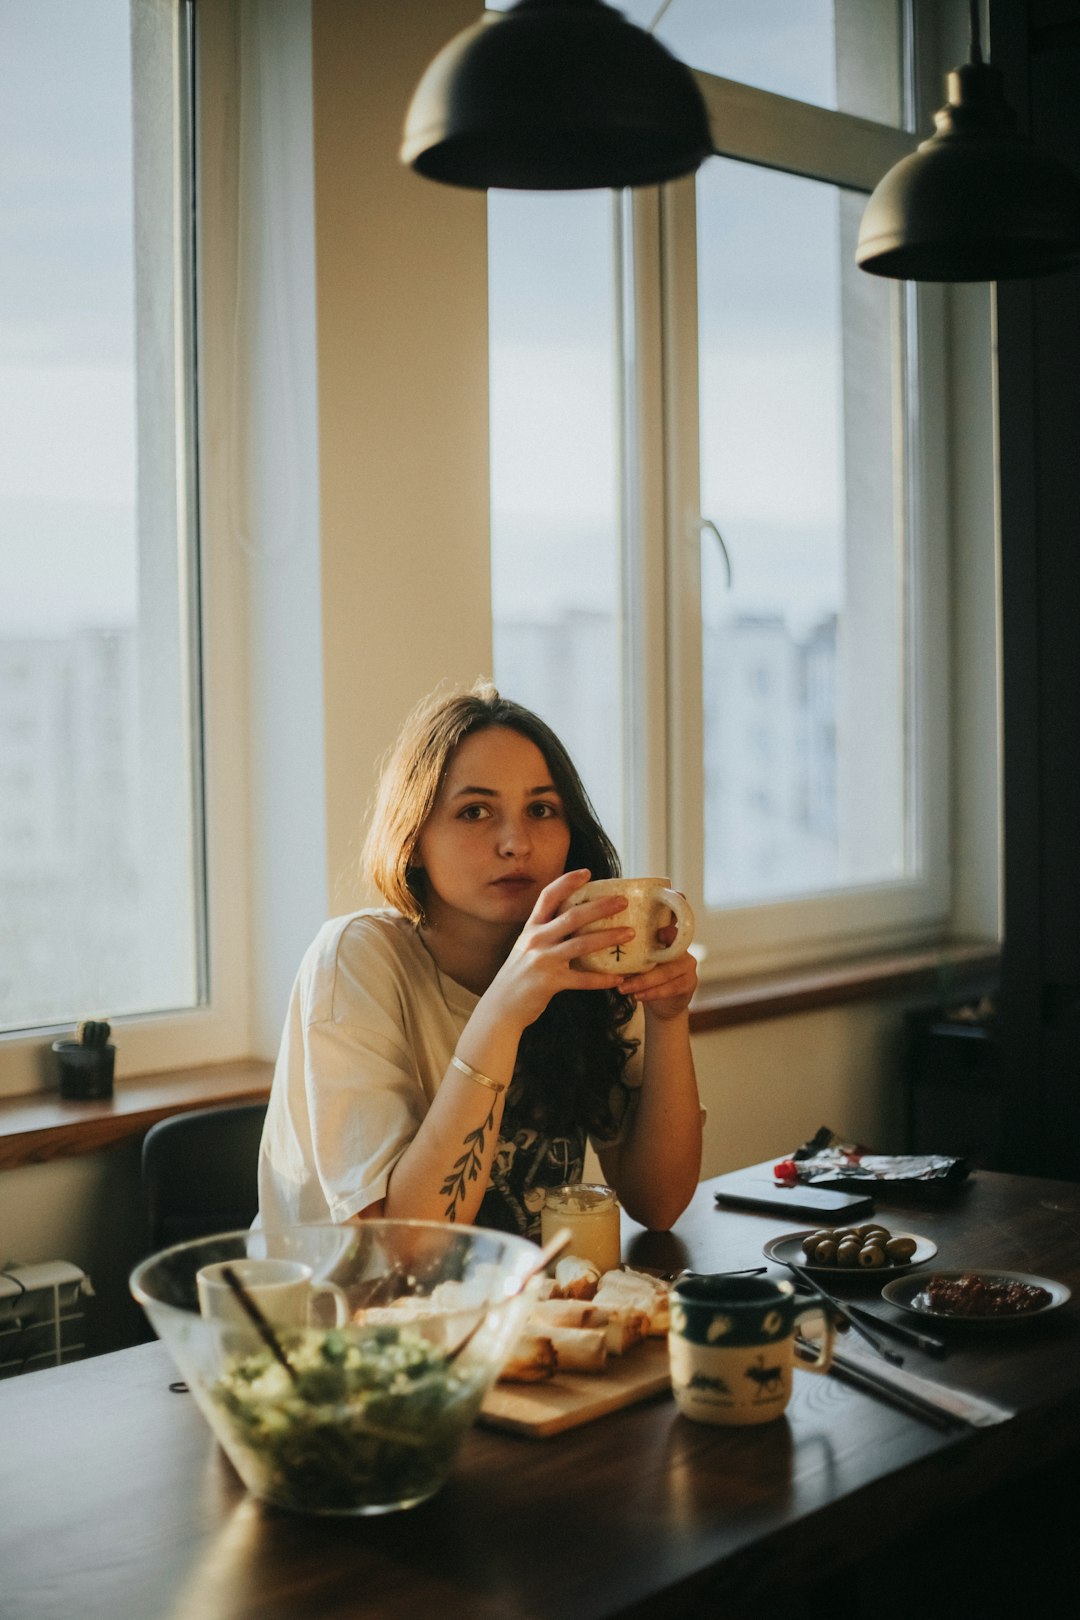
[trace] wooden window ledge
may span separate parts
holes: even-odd
[[[211,1105],[267,1098],[274,1068],[270,1061],[251,1059],[120,1080],[111,1099],[69,1103],[50,1091],[0,1099],[0,1171],[93,1152],[142,1136],[151,1125],[170,1115]],[[701,986],[691,1009],[691,1032],[701,1033],[872,998],[921,997],[945,1003],[994,988],[1000,965],[1000,947],[988,942],[961,942],[927,949],[867,957]]]
[[[141,1136],[154,1123],[173,1114],[219,1104],[258,1100],[268,1098],[273,1071],[273,1063],[252,1059],[118,1080],[112,1098],[84,1102],[64,1101],[53,1091],[0,1099],[0,1170],[89,1153]]]
[[[859,1000],[895,998],[920,999],[948,1005],[996,988],[1000,972],[1001,948],[995,941],[958,941],[935,946],[819,964],[701,986],[690,1008],[691,1031],[698,1033],[846,1004]]]

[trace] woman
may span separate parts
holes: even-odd
[[[593,901],[560,916],[560,908],[588,879],[618,875],[618,861],[562,744],[539,718],[482,684],[470,693],[426,701],[408,721],[383,773],[364,853],[364,867],[390,907],[333,919],[322,928],[301,964],[283,1033],[260,1156],[260,1212],[263,1224],[386,1216],[477,1223],[537,1236],[544,1188],[581,1179],[587,1135],[597,1150],[604,1177],[635,1220],[666,1229],[684,1209],[699,1178],[701,1115],[689,1042],[688,1005],[696,983],[696,964],[688,954],[631,977],[576,971],[583,924],[609,918],[610,929],[588,934],[589,950],[627,942],[633,931],[618,924],[619,897]]]

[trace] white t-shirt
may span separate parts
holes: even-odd
[[[303,958],[293,989],[277,1061],[259,1160],[260,1222],[265,1226],[331,1220],[339,1223],[385,1196],[391,1172],[423,1120],[478,997],[440,972],[411,924],[394,910],[363,910],[325,923]],[[527,1171],[527,1220],[542,1201],[541,1185],[580,1179],[584,1139],[537,1140],[537,1133],[519,1131],[500,1141],[492,1176],[493,1186],[514,1177],[506,1156],[536,1157],[538,1166]],[[639,1009],[625,1033],[641,1038],[643,1020]],[[640,1082],[638,1063],[632,1058],[625,1078],[631,1086]]]

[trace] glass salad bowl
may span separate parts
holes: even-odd
[[[251,1494],[286,1510],[317,1514],[364,1515],[411,1507],[431,1496],[443,1483],[486,1394],[511,1351],[539,1282],[521,1283],[538,1265],[538,1246],[511,1234],[435,1222],[374,1219],[343,1226],[314,1224],[216,1235],[168,1248],[143,1261],[131,1274],[130,1289],[162,1340],[216,1437]]]

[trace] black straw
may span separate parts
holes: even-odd
[[[247,1315],[276,1358],[285,1369],[293,1382],[298,1383],[298,1375],[289,1361],[272,1328],[261,1310],[243,1286],[232,1266],[225,1266],[222,1271],[222,1275]]]

